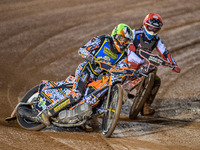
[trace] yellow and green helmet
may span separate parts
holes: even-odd
[[[113,30],[111,34],[112,38],[114,35],[118,35],[117,34],[122,36],[128,39],[132,40],[133,38],[133,34],[132,30],[127,24],[121,23],[117,25]]]
[[[133,38],[133,34],[132,30],[127,24],[121,23],[117,25],[113,30],[111,34],[112,39],[113,38],[115,49],[116,47],[117,51],[121,53],[122,52],[125,50],[132,40]]]

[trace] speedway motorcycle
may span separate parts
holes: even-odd
[[[138,54],[144,59],[145,59],[146,64],[139,70],[140,77],[132,81],[130,80],[125,81],[122,86],[128,93],[133,93],[133,99],[132,97],[133,102],[129,114],[129,118],[132,119],[136,119],[139,112],[141,112],[144,106],[145,102],[149,96],[153,85],[154,83],[154,79],[158,67],[163,67],[174,68],[174,64],[173,66],[170,62],[166,61],[158,55],[149,53],[141,49],[140,49]]]
[[[87,86],[85,94],[81,99],[81,100],[72,106],[66,109],[59,112],[55,117],[51,117],[50,120],[51,124],[60,127],[75,127],[80,126],[84,124],[89,120],[101,114],[97,110],[97,108],[103,108],[102,115],[103,113],[102,124],[102,132],[103,136],[107,137],[111,136],[116,126],[120,113],[122,105],[123,97],[123,91],[121,87],[121,79],[127,76],[133,76],[135,71],[130,69],[122,69],[100,61],[95,63],[104,71],[99,75],[97,80],[90,83]],[[23,128],[29,130],[42,130],[45,126],[44,124],[32,121],[22,116],[17,112],[21,106],[21,110],[24,107],[38,111],[38,114],[42,113],[47,104],[40,98],[38,90],[40,86],[36,86],[27,92],[20,102],[17,105],[11,115],[12,116],[5,119],[8,121],[15,119],[17,119],[18,124]],[[68,76],[70,80],[66,80],[66,86],[69,92],[71,91],[73,84],[73,80],[74,76]],[[95,98],[99,100],[98,104],[94,107],[90,107],[88,103],[85,103],[86,100],[91,100]],[[87,65],[91,65],[89,61]],[[79,109],[75,109],[78,107],[79,105]]]

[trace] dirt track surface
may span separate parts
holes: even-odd
[[[155,0],[122,0],[112,0],[108,1],[104,0],[99,1],[87,0],[0,0],[0,66],[1,70],[0,77],[0,93],[1,97],[0,106],[0,149],[41,149],[45,150],[50,149],[117,149],[121,150],[130,149],[200,149],[200,42],[200,0],[165,0],[161,1]],[[182,70],[179,75],[166,68],[161,68],[158,73],[162,81],[162,85],[153,105],[156,110],[156,114],[152,117],[143,117],[139,116],[138,120],[132,121],[128,119],[128,111],[131,101],[129,100],[123,105],[122,114],[112,138],[106,139],[101,134],[101,119],[97,119],[94,132],[88,133],[81,129],[71,129],[63,130],[51,127],[39,132],[33,131],[27,131],[19,127],[16,121],[8,123],[3,120],[9,115],[25,93],[32,87],[40,83],[42,79],[57,81],[64,80],[69,74],[73,74],[79,63],[83,61],[77,53],[78,48],[83,45],[94,36],[104,34],[110,34],[112,30],[117,24],[122,22],[127,24],[134,28],[140,27],[145,15],[151,12],[155,12],[160,14],[164,21],[164,25],[159,35],[160,36]]]

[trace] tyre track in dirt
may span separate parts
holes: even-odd
[[[192,46],[192,44],[188,44],[187,46],[187,41],[185,45],[183,44],[184,49],[183,47],[181,50],[178,47],[177,49],[179,50],[174,50],[174,48],[172,48],[177,55],[175,58],[175,59],[178,63],[179,64],[184,68],[182,69],[186,69],[190,66],[193,66],[194,64],[199,62],[199,55],[200,55],[198,47],[199,47],[199,43],[194,42]],[[162,74],[164,77],[164,74],[170,70],[166,69],[162,69],[161,67],[162,71],[160,74]],[[195,62],[192,65],[188,62],[190,62],[193,61]],[[184,74],[182,73],[182,71],[180,75]]]
[[[32,48],[33,49],[38,46],[38,45],[43,43],[45,41],[41,41],[41,43],[39,42],[29,48],[27,54],[26,51],[23,57],[22,55],[22,58],[26,56],[31,50],[32,52]],[[58,34],[61,32],[63,31],[59,31]],[[51,36],[49,37],[51,37],[55,36],[53,35]],[[48,60],[48,62],[46,64],[50,62]],[[144,4],[143,3],[143,5],[144,5]],[[56,35],[56,34],[55,33],[55,35]],[[19,58],[19,60],[20,60],[20,59]]]
[[[45,43],[44,42],[52,38],[54,38],[54,36],[58,35],[66,30],[70,30],[70,28],[66,28],[68,29],[64,29],[63,31],[59,31],[53,35],[52,35],[48,37],[42,41],[40,41],[37,43],[33,45],[32,45],[26,50],[25,51],[21,57],[20,56],[19,62],[16,62],[18,64],[20,62],[23,62],[23,59],[36,48],[41,45]],[[59,56],[63,56],[64,58],[65,54],[69,54],[67,51],[60,54],[60,55],[55,57],[55,59],[54,57],[52,61],[52,59],[46,62],[42,65],[41,64],[37,66],[44,66],[42,67],[41,68],[41,69],[47,65],[55,61],[57,61],[55,60],[62,58]],[[93,18],[90,18],[89,22],[88,20],[80,24],[82,25],[85,24],[83,23],[92,22]],[[95,18],[100,18],[103,16],[101,15],[98,17],[99,16],[95,16]],[[78,28],[78,26],[72,26],[71,28],[75,27]],[[27,31],[27,35],[28,33],[30,31]],[[106,14],[103,14],[104,17]],[[37,30],[39,28],[38,26]],[[20,65],[19,65],[20,67],[22,66]],[[36,66],[35,68],[37,68]]]
[[[175,73],[169,73],[170,70],[166,69],[166,71],[163,71],[162,74],[159,73],[160,76],[162,81],[161,87],[159,91],[158,96],[160,98],[173,98],[171,99],[177,98],[181,98],[185,97],[193,99],[199,98],[200,100],[200,93],[198,83],[199,79],[200,81],[198,74],[199,72],[195,70],[199,70],[200,69],[199,67],[200,61],[199,59],[200,55],[195,56],[197,57],[191,56],[194,59],[190,59],[186,62],[185,62],[179,66],[182,67],[182,70],[180,75],[176,75]],[[188,91],[194,94],[184,93],[186,94],[181,94],[185,92],[183,91],[186,90],[187,85],[188,87]],[[192,66],[187,63],[191,63],[189,62],[194,61],[194,62]],[[184,89],[181,86],[182,86],[186,87]],[[193,82],[195,78],[196,82]],[[194,90],[193,88],[196,86],[196,87]],[[191,84],[192,82],[193,84],[193,85]],[[171,90],[175,89],[174,90],[174,91]],[[191,76],[188,76],[189,75]],[[181,81],[183,82],[180,82]],[[198,93],[195,93],[196,92]]]
[[[15,63],[18,63],[22,60],[20,59],[23,59],[32,51],[37,47],[40,45],[44,44],[45,41],[51,38],[52,38],[57,35],[65,31],[66,30],[70,30],[70,29],[68,26],[67,28],[60,31],[57,31],[57,33],[53,33],[53,34],[46,37],[46,38],[45,40],[45,36],[43,40],[37,41],[39,42],[32,44],[34,45],[30,45],[30,47],[26,50],[25,51],[19,60],[20,61]],[[102,16],[101,14],[98,18],[97,14],[94,19],[94,17],[92,18],[89,19],[91,20],[86,20],[86,21],[79,23],[82,24],[89,22],[92,22],[93,18],[95,21],[95,19],[103,17]],[[50,24],[48,22],[45,24],[43,25],[42,23],[41,27],[40,26],[38,27],[37,25],[37,29],[40,28],[41,28],[45,26],[46,26],[46,24]],[[28,35],[28,32],[31,32],[31,27],[29,30],[25,31],[23,31],[23,33],[24,35],[26,31]],[[20,31],[17,35],[20,34],[22,34]],[[11,42],[11,39],[6,40],[8,41],[10,40]],[[47,64],[50,62],[48,61],[46,64]],[[103,14],[104,16],[107,14]],[[62,54],[59,56],[63,56]],[[6,45],[8,44],[3,44]],[[74,9],[73,7],[72,9]],[[73,22],[72,20],[71,22]],[[73,25],[72,27],[74,27]],[[15,34],[14,36],[16,36]],[[56,59],[55,60],[56,62]],[[23,63],[23,60],[22,61]]]
[[[164,96],[167,94],[169,94],[168,89],[170,89],[170,87],[174,87],[175,85],[175,89],[179,89],[180,88],[176,87],[176,81],[177,81],[180,79],[178,78],[183,79],[183,76],[187,75],[188,73],[192,72],[197,69],[197,71],[199,67],[198,65],[200,62],[200,50],[198,49],[199,45],[199,43],[197,42],[199,39],[197,40],[191,40],[195,42],[191,42],[191,44],[187,44],[190,42],[185,42],[185,44],[179,44],[181,45],[181,49],[176,47],[177,48],[172,48],[173,52],[176,53],[177,57],[175,57],[176,62],[177,62],[182,69],[181,73],[180,74],[170,73],[170,70],[168,69],[161,69],[161,72],[159,72],[159,76],[160,75],[163,82],[161,83],[164,84],[159,92],[160,92],[160,95]],[[193,78],[199,79],[199,78],[198,74],[193,74]],[[183,81],[185,84],[186,85],[190,83],[188,82],[190,81],[187,80]],[[182,95],[177,95],[177,97],[180,96]],[[182,54],[180,53],[183,52]],[[193,62],[192,64],[190,63]],[[197,86],[197,83],[196,84]],[[197,94],[198,96],[198,93]]]
[[[189,20],[184,20],[184,23],[178,23],[178,25],[174,26],[171,23],[172,27],[166,27],[164,31],[162,33],[162,38],[166,39],[168,41],[165,43],[169,43],[167,47],[170,51],[171,53],[176,55],[175,58],[176,61],[182,69],[181,75],[177,75],[173,74],[173,76],[168,74],[169,71],[166,69],[162,69],[163,72],[161,73],[160,74],[163,80],[162,85],[163,89],[159,90],[159,95],[165,95],[169,94],[168,89],[175,86],[176,90],[176,81],[180,78],[181,78],[187,74],[192,70],[197,67],[192,64],[192,69],[188,66],[191,66],[191,62],[195,61],[196,63],[195,64],[199,62],[200,52],[198,48],[198,45],[200,41],[200,35],[198,31],[200,30],[200,24],[198,19],[194,14],[191,18],[190,16],[191,16],[190,12],[188,15],[188,13],[183,16],[183,18],[187,18]],[[171,36],[170,41],[172,42],[167,42],[170,40],[166,38],[165,34],[169,33],[167,34],[171,33],[170,38]],[[198,79],[198,75],[193,75],[197,76]],[[176,18],[179,19],[180,17]],[[197,13],[199,12],[198,10]],[[181,39],[180,37],[181,34]]]
[[[68,54],[71,52],[64,52],[59,55],[61,56],[56,56],[55,59],[52,59],[44,63],[42,63],[44,64],[39,66],[43,66],[40,68],[42,69],[49,64],[54,62],[63,57],[67,55],[64,54]],[[172,48],[171,52],[172,50],[172,52],[177,50],[180,49],[180,50],[186,46],[190,46],[191,45],[199,42],[199,39],[192,39],[192,41],[190,41],[189,40],[188,45],[183,45],[181,44],[175,48]],[[73,49],[77,49],[78,47],[74,48],[70,48]],[[184,26],[183,24],[182,26]],[[172,28],[171,29],[172,31]],[[57,58],[59,59],[56,59]]]
[[[170,91],[169,93],[169,89],[177,84],[176,82],[182,79],[183,79],[184,76],[190,72],[195,69],[199,69],[199,67],[198,67],[200,63],[199,61],[198,63],[195,63],[192,67],[186,68],[188,69],[183,72],[182,73],[182,74],[177,77],[174,78],[170,80],[168,80],[168,83],[164,85],[165,89],[162,91],[161,89],[160,95],[162,95],[162,97],[166,97],[166,95],[169,95]],[[196,96],[200,97],[200,93],[196,93],[197,95],[196,94],[194,98],[197,99],[196,98]],[[176,98],[180,96],[181,95],[174,97]],[[193,97],[187,97],[189,98],[193,98]]]

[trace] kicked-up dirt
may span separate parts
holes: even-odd
[[[200,0],[147,0],[122,0],[100,0],[72,0],[0,0],[0,7],[0,94],[1,98],[0,105],[0,149],[4,150],[37,149],[41,149],[45,150],[52,149],[58,150],[67,149],[114,149],[118,150],[135,149],[154,149],[158,150],[173,149],[192,149],[196,150],[200,149],[200,44]],[[41,131],[28,131],[21,128],[16,121],[6,122],[5,118],[9,116],[16,105],[27,91],[32,87],[40,83],[42,79],[57,81],[64,80],[69,74],[73,74],[79,63],[83,62],[83,59],[77,54],[77,50],[94,36],[105,34],[110,34],[114,27],[120,23],[125,23],[134,28],[139,28],[141,25],[145,16],[151,12],[158,13],[163,17],[164,25],[158,36],[160,36],[182,70],[180,74],[173,72],[169,69],[165,68],[160,68],[158,74],[162,80],[162,84],[153,106],[156,110],[155,116],[149,117],[145,117],[139,116],[137,120],[128,120],[128,114],[132,101],[128,99],[123,106],[121,115],[114,133],[111,138],[104,138],[101,134],[101,118],[93,120],[94,132],[85,132],[82,128],[62,129],[51,126]]]

